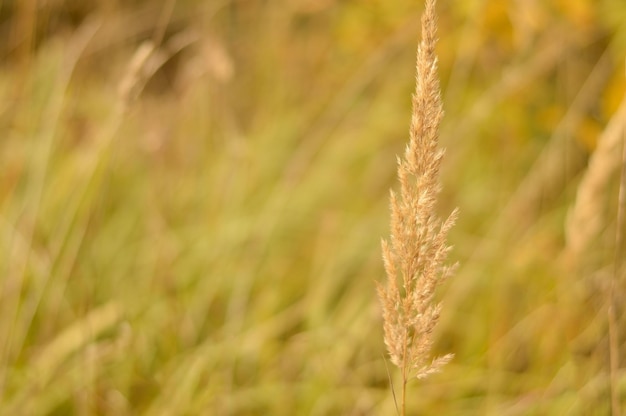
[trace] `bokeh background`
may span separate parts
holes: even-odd
[[[398,381],[396,372],[386,360],[374,282],[384,280],[379,243],[388,232],[388,189],[395,187],[395,160],[407,141],[422,1],[416,0],[92,0],[3,0],[0,11],[0,414],[15,415],[395,415],[390,379]],[[582,176],[603,132],[619,110],[625,90],[626,3],[620,0],[439,0],[439,55],[445,112],[440,141],[447,148],[440,205],[442,217],[458,206],[462,216],[450,236],[459,270],[442,288],[443,311],[435,352],[456,354],[442,373],[409,386],[409,414],[454,415],[610,415],[611,389],[626,403],[626,372],[610,368],[608,309],[613,297],[617,320],[617,352],[626,358],[622,301],[618,216],[619,168],[611,171],[596,201],[602,221],[580,251],[569,250],[565,230]]]

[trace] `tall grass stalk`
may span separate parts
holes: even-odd
[[[611,407],[613,416],[621,416],[621,408],[619,394],[619,379],[618,375],[620,362],[619,353],[619,334],[618,330],[619,322],[616,310],[621,301],[616,286],[620,288],[623,287],[622,275],[623,265],[624,239],[624,229],[626,209],[626,132],[624,124],[622,124],[622,152],[620,182],[618,196],[617,225],[616,230],[616,242],[614,262],[614,272],[610,286],[608,315],[609,337],[610,376],[611,386]]]
[[[439,319],[440,304],[434,301],[435,288],[453,271],[444,262],[450,249],[446,242],[448,232],[455,222],[457,215],[456,209],[444,222],[436,214],[436,201],[441,188],[439,181],[439,173],[444,151],[438,148],[439,128],[443,113],[437,70],[437,59],[435,52],[437,25],[435,11],[436,0],[427,0],[422,18],[422,38],[417,52],[416,81],[409,141],[403,159],[398,159],[399,194],[390,192],[391,230],[390,242],[382,240],[382,250],[387,279],[386,285],[378,284],[378,293],[381,304],[384,323],[384,340],[392,362],[400,368],[402,379],[400,413],[406,415],[406,389],[409,379],[423,378],[437,371],[452,358],[450,354],[430,360],[430,354],[433,342],[432,333]],[[402,279],[402,290],[397,284]]]

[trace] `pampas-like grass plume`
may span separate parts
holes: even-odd
[[[439,127],[443,114],[437,70],[437,59],[435,54],[436,30],[435,0],[427,0],[422,20],[422,38],[417,52],[416,81],[409,141],[403,159],[398,159],[399,195],[392,191],[390,195],[391,225],[390,243],[382,240],[382,251],[387,278],[386,285],[378,284],[378,294],[381,302],[384,325],[384,338],[391,360],[402,371],[402,415],[405,407],[406,383],[413,378],[423,378],[437,371],[453,357],[448,355],[431,360],[432,332],[438,321],[440,312],[440,304],[434,301],[435,288],[452,273],[452,268],[444,264],[450,249],[446,242],[447,233],[456,221],[457,209],[444,222],[436,215],[436,201],[440,192],[439,173],[444,152],[438,146]],[[398,285],[402,280],[402,290]]]

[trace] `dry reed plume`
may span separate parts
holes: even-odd
[[[566,226],[566,238],[567,246],[574,258],[579,257],[604,225],[602,204],[606,201],[605,195],[611,178],[620,166],[620,147],[623,136],[623,128],[626,118],[626,96],[622,101],[618,109],[599,138],[597,147],[591,157],[586,171],[577,190],[576,200],[568,215]]]
[[[417,52],[416,77],[416,89],[413,99],[413,110],[410,131],[410,140],[405,150],[404,159],[398,159],[399,196],[391,190],[390,197],[391,221],[391,242],[382,241],[382,250],[387,279],[386,285],[378,284],[378,293],[382,306],[384,325],[384,340],[392,362],[401,369],[402,379],[401,413],[405,414],[406,383],[413,378],[423,378],[437,371],[451,359],[452,354],[430,360],[430,353],[433,343],[432,332],[439,319],[440,304],[434,301],[435,288],[452,273],[452,268],[444,264],[450,248],[446,242],[447,235],[457,216],[456,209],[444,222],[436,215],[436,201],[440,190],[439,173],[444,151],[438,148],[438,130],[443,114],[437,70],[437,59],[435,54],[436,32],[435,0],[427,0],[422,18],[422,38]],[[403,289],[398,287],[401,278]]]

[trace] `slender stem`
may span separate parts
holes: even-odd
[[[401,414],[403,416],[407,415],[406,414],[406,391],[407,381],[404,374],[403,375],[403,380],[402,395]]]
[[[608,310],[609,332],[609,343],[610,365],[610,385],[612,416],[620,416],[619,394],[617,386],[618,384],[618,379],[617,374],[619,366],[618,346],[618,342],[616,330],[617,323],[615,313],[615,303],[613,294],[611,293],[611,298]]]
[[[404,333],[403,350],[402,383],[402,388],[401,411],[401,416],[406,416],[406,389],[408,381],[407,373],[408,373],[407,367],[408,365],[407,351],[408,349],[408,331]]]
[[[618,325],[615,308],[618,303],[616,285],[621,282],[622,264],[622,259],[624,248],[624,228],[626,205],[626,131],[622,127],[622,165],[618,198],[618,205],[616,235],[616,242],[614,264],[614,274],[610,285],[608,314],[609,334],[610,379],[611,399],[612,416],[620,416],[621,412],[619,400],[618,383],[619,355],[619,343],[617,329]]]

